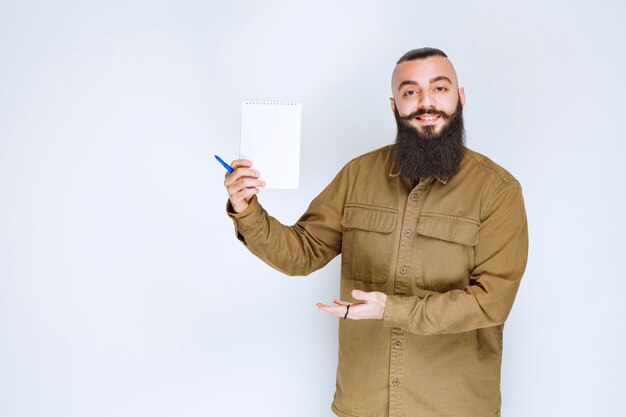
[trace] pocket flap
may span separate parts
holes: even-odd
[[[352,228],[383,233],[389,233],[394,230],[396,225],[398,212],[397,210],[384,207],[361,204],[349,203],[344,206],[344,211],[341,223],[344,228],[348,229]]]
[[[436,238],[469,246],[476,246],[478,242],[480,223],[471,219],[460,217],[428,213],[423,213],[420,218],[417,228],[417,232],[422,235]]]

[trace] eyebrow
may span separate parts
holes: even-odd
[[[417,86],[418,85],[417,82],[409,80],[405,80],[407,81],[402,81],[398,87],[398,90],[400,90],[406,85],[413,85]]]
[[[432,78],[430,81],[430,83],[434,83],[438,81],[446,81],[451,84],[452,84],[452,82],[448,77],[444,76],[439,76]]]
[[[448,77],[441,75],[433,78],[429,80],[430,84],[440,81],[446,81],[451,84],[452,84],[452,82]],[[411,80],[406,80],[402,82],[401,82],[398,88],[398,90],[402,89],[405,85],[413,85],[418,86],[418,82]]]

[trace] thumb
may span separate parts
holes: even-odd
[[[357,300],[368,301],[373,301],[371,293],[358,290],[352,290],[351,294],[353,298]]]

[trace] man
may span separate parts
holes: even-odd
[[[325,265],[335,256],[342,253],[340,296],[331,307],[320,303],[317,307],[339,318],[339,358],[333,411],[341,417],[408,416],[500,416],[500,372],[503,324],[510,311],[526,264],[528,244],[526,215],[520,185],[511,174],[487,158],[464,147],[463,109],[465,97],[463,88],[459,88],[455,70],[445,54],[431,47],[408,51],[398,62],[392,76],[391,108],[398,123],[396,143],[363,155],[348,163],[291,228],[283,225],[266,213],[255,196],[264,184],[248,160],[233,161],[234,172],[226,176],[225,185],[229,194],[228,212],[235,224],[238,237],[251,252],[275,268],[289,275],[305,275]]]

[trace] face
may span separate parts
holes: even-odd
[[[396,66],[392,76],[392,92],[393,96],[390,100],[393,112],[398,114],[421,133],[431,135],[440,133],[443,127],[449,124],[451,115],[456,111],[458,105],[463,106],[465,101],[464,90],[458,87],[458,83],[455,71],[449,60],[444,57],[436,56],[423,59],[402,62]]]

